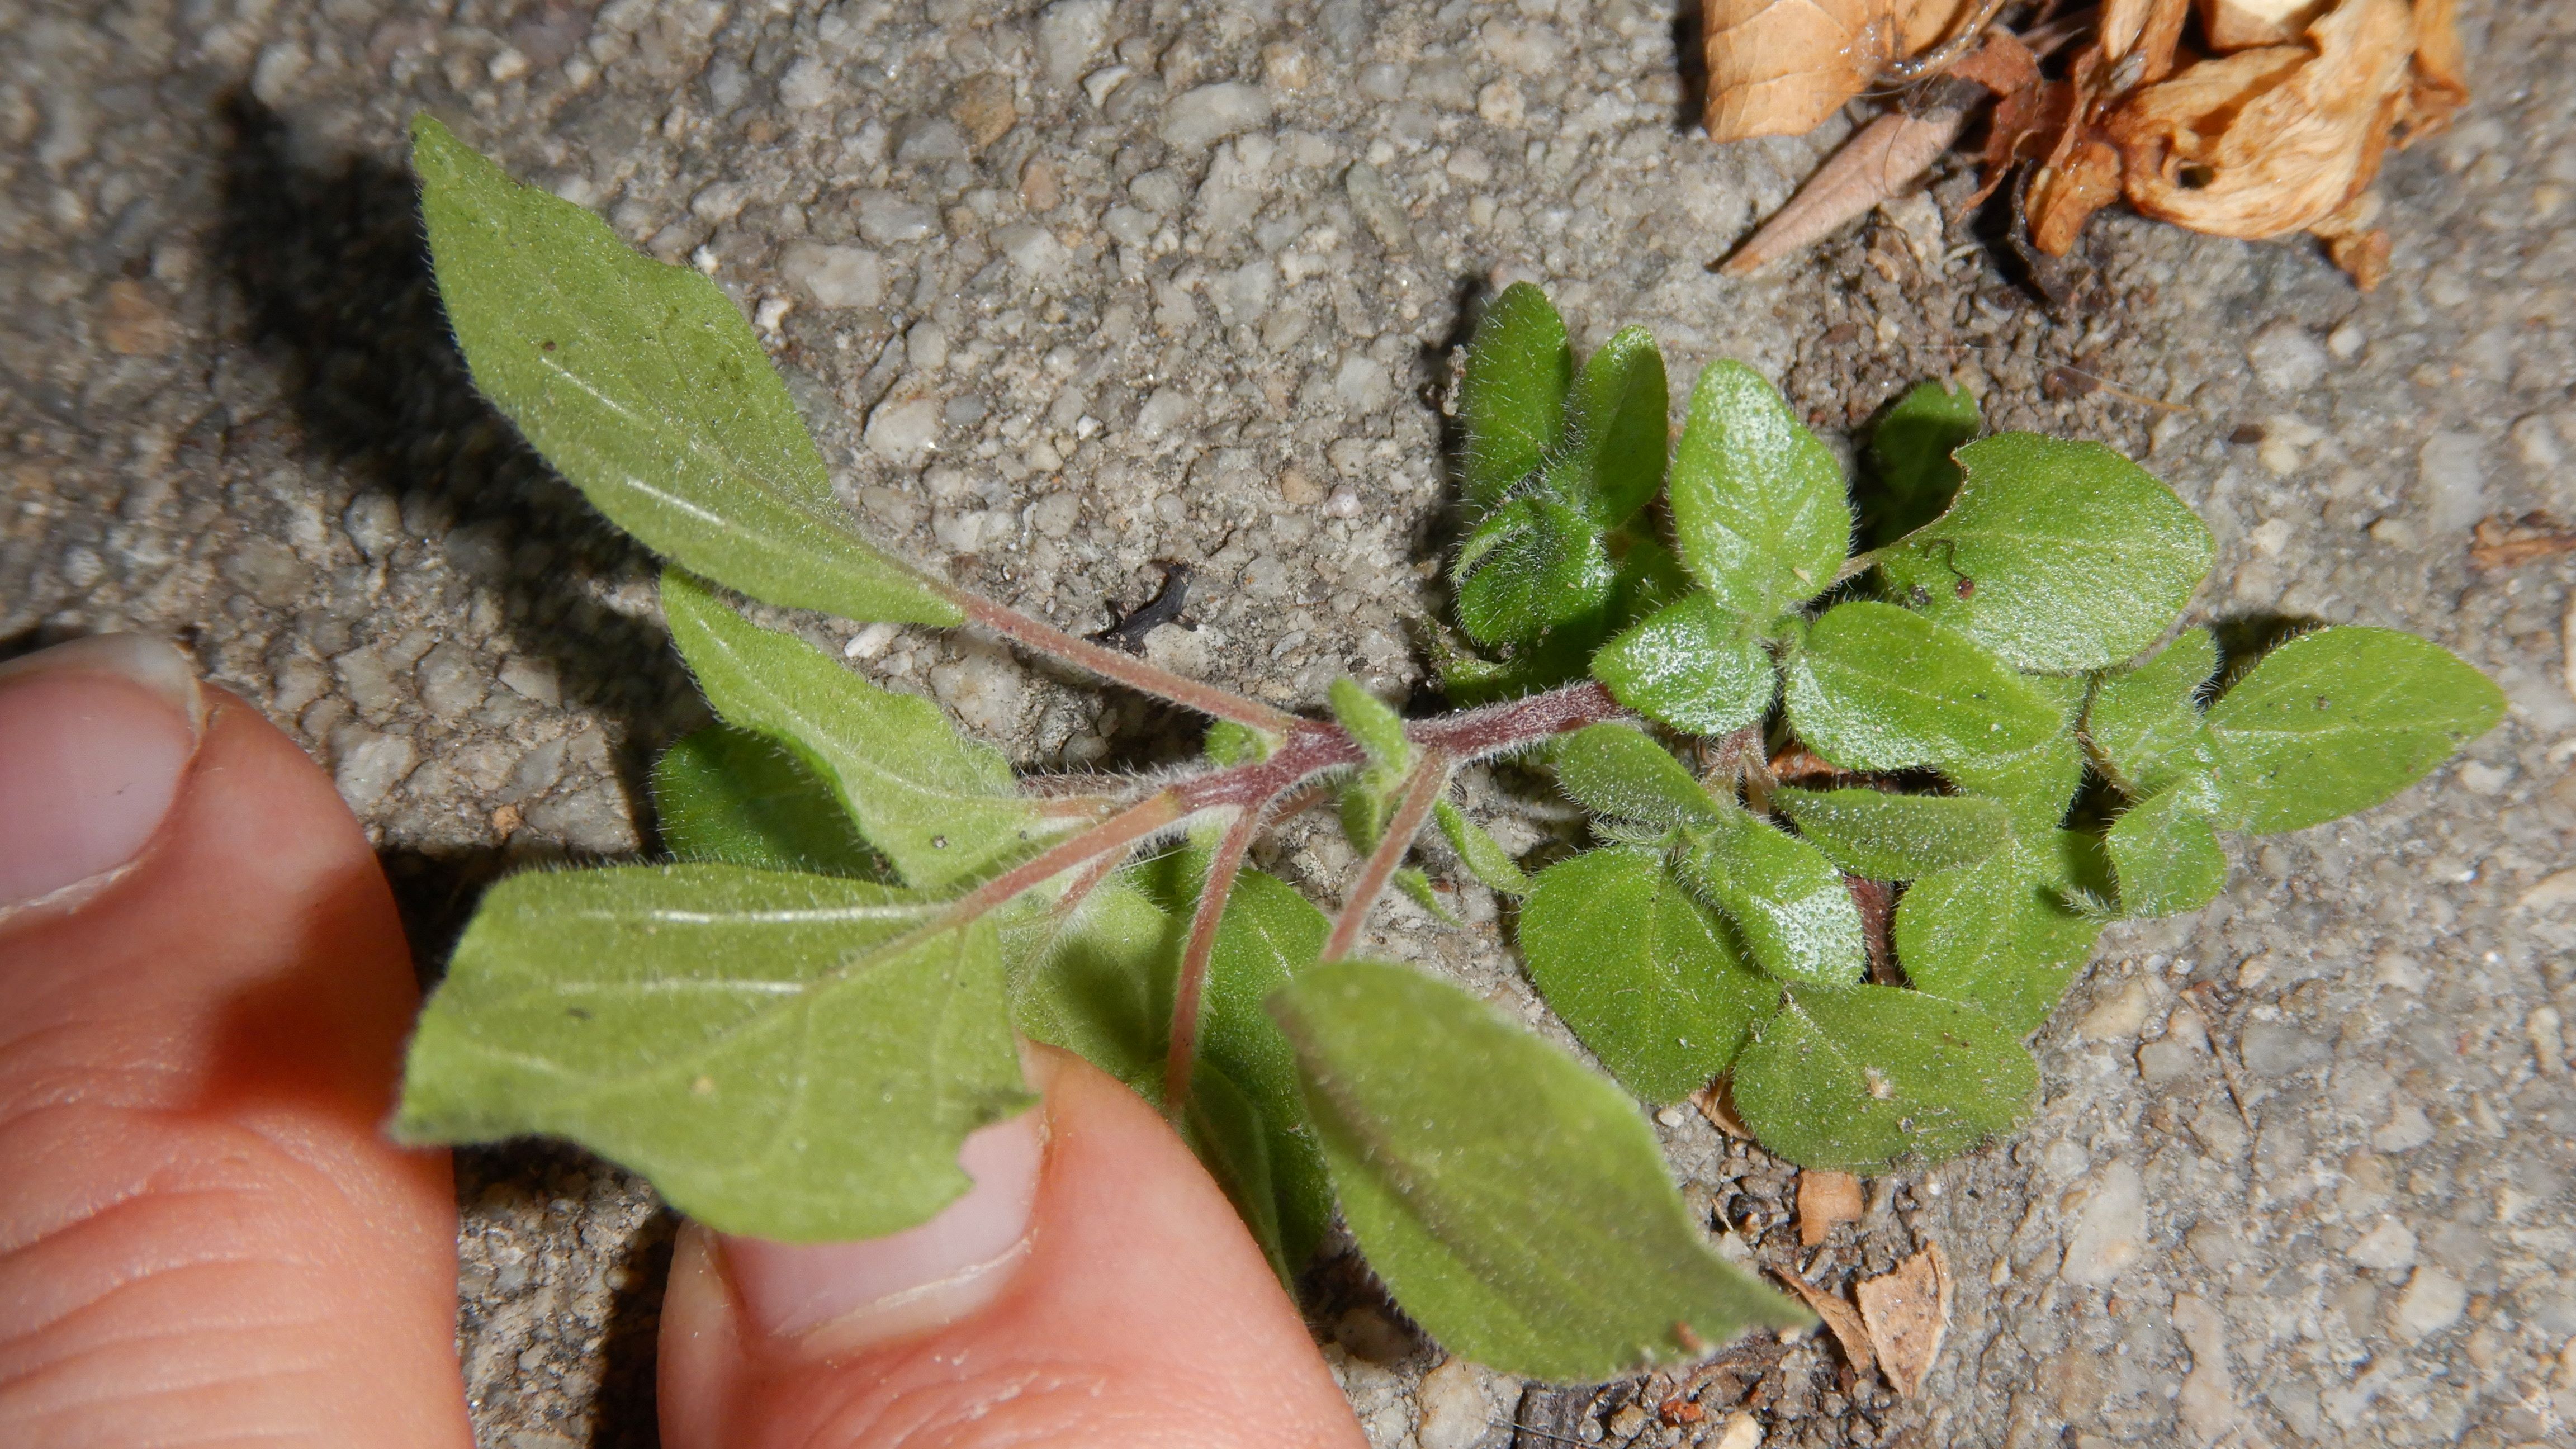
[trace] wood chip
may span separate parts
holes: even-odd
[[[1865,1375],[1872,1371],[1875,1361],[1871,1338],[1861,1313],[1848,1301],[1815,1288],[1792,1274],[1775,1270],[1775,1274],[1824,1322],[1856,1373]]]
[[[1881,1371],[1900,1394],[1911,1397],[1919,1393],[1938,1356],[1951,1310],[1952,1283],[1944,1255],[1936,1244],[1927,1244],[1926,1249],[1907,1259],[1889,1274],[1864,1281],[1857,1286],[1858,1314]]]
[[[2535,512],[2516,519],[2494,516],[2481,521],[2474,529],[2475,544],[2468,553],[2472,564],[2484,569],[2511,568],[2555,555],[2576,552],[2576,530],[2569,530],[2550,514]]]
[[[1736,1114],[1732,1106],[1728,1080],[1722,1079],[1690,1095],[1690,1100],[1710,1123],[1729,1136],[1750,1141],[1752,1135]]]
[[[1822,1244],[1836,1225],[1860,1220],[1864,1210],[1864,1196],[1861,1181],[1850,1173],[1811,1169],[1800,1172],[1797,1188],[1797,1215],[1801,1243],[1809,1248]]]

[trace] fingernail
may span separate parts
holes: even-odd
[[[927,1222],[881,1239],[805,1246],[738,1237],[722,1239],[725,1264],[750,1321],[773,1336],[797,1340],[811,1352],[846,1352],[957,1321],[993,1300],[1024,1253],[1044,1153],[1042,1108],[978,1130],[966,1137],[957,1158],[974,1187]]]
[[[55,896],[111,874],[136,858],[170,810],[203,726],[204,708],[193,667],[173,646],[145,635],[112,634],[76,640],[0,664],[0,823],[0,909]]]

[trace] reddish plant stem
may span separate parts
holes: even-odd
[[[952,587],[942,591],[970,620],[1035,651],[1138,690],[1203,713],[1273,733],[1283,733],[1301,724],[1299,718],[1223,689],[1173,673],[1131,655],[1093,643],[994,602]]]
[[[1154,794],[1107,820],[991,880],[956,901],[934,926],[943,930],[980,916],[1014,897],[1075,866],[1115,853],[1119,859],[1132,844],[1181,820],[1186,812],[1176,791],[1167,789]]]
[[[1405,782],[1404,793],[1384,833],[1344,901],[1321,956],[1325,962],[1347,957],[1369,912],[1385,888],[1448,783],[1453,761],[1444,751],[1427,748]]]
[[[1267,813],[1262,805],[1243,809],[1229,826],[1216,847],[1195,909],[1176,985],[1168,1043],[1164,1087],[1164,1113],[1177,1129],[1184,1120],[1200,1032],[1204,991],[1224,910],[1245,856]]]
[[[1551,691],[1469,711],[1407,723],[1407,738],[1466,762],[1527,747],[1592,724],[1628,717],[1629,713],[1598,681],[1586,680]]]

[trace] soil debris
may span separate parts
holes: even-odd
[[[1823,1243],[1837,1225],[1858,1221],[1864,1212],[1864,1193],[1859,1179],[1848,1173],[1811,1169],[1799,1173],[1797,1196],[1798,1225],[1801,1245],[1813,1248]]]

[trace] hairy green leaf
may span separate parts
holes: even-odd
[[[1011,768],[999,751],[956,735],[934,703],[878,688],[799,639],[753,626],[685,573],[664,572],[662,602],[675,641],[709,702],[729,724],[781,738],[835,789],[866,839],[889,857],[908,883],[930,890],[974,876],[1029,851],[1033,842],[1066,823],[1047,819],[1016,794]]]
[[[1890,770],[2000,759],[2038,748],[2060,730],[2058,710],[2045,695],[1965,636],[1909,611],[1869,600],[1838,604],[1816,621],[1787,671],[1786,697],[1790,721],[1799,738],[1817,754],[1849,770]]]
[[[752,731],[712,725],[682,738],[657,760],[651,779],[657,829],[664,846],[678,859],[881,879],[887,862],[863,840],[830,788],[786,746]]]
[[[1850,549],[1852,519],[1841,469],[1830,451],[1800,422],[1775,387],[1738,361],[1718,361],[1703,370],[1695,387],[1690,412],[1673,461],[1668,501],[1683,562],[1723,608],[1761,625],[1829,587]]]
[[[2121,814],[2106,836],[2105,846],[2116,876],[2121,912],[2132,917],[2156,917],[2196,910],[2208,905],[2224,887],[2228,862],[2207,816],[2182,789],[2170,789],[2146,799]]]
[[[1606,723],[1588,727],[1558,740],[1551,753],[1559,785],[1568,795],[1598,813],[1620,819],[1658,825],[1715,824],[1720,820],[1719,803],[1670,753],[1633,727]]]
[[[1347,960],[1311,968],[1272,1002],[1296,1049],[1308,1099],[1350,1230],[1401,1306],[1451,1352],[1515,1375],[1557,1382],[1596,1382],[1696,1354],[1751,1324],[1792,1325],[1808,1315],[1710,1251],[1666,1171],[1651,1128],[1625,1094],[1474,997],[1406,967]]]
[[[2135,463],[2099,444],[2008,432],[1969,443],[1956,452],[1966,478],[1949,510],[1878,555],[1879,568],[1893,592],[2022,669],[2059,674],[2098,669],[2124,661],[2152,643],[2175,621],[2210,568],[2214,545],[2208,530],[2188,505]]]
[[[1873,1175],[1910,1158],[1935,1161],[1957,1155],[2018,1126],[2034,1103],[2038,1086],[2037,1066],[2010,1030],[1974,1008],[1919,992],[1874,985],[1843,989],[1791,988],[1781,1010],[1761,1024],[1735,1066],[1732,1088],[1734,1108],[1766,1149],[1802,1167]]]
[[[2010,843],[2011,815],[1999,801],[1975,797],[1898,794],[1863,788],[1816,791],[1784,787],[1773,794],[1773,805],[1793,819],[1801,834],[1842,870],[1867,879],[1904,882],[1943,869],[1986,859]]]
[[[1488,303],[1470,347],[1457,406],[1466,434],[1464,489],[1468,503],[1479,509],[1493,508],[1541,467],[1560,442],[1574,365],[1563,322],[1540,288],[1530,283],[1516,283]]]
[[[1776,668],[1762,643],[1739,620],[1722,612],[1708,593],[1695,592],[1626,630],[1592,658],[1592,672],[1620,702],[1675,728],[1705,735],[1725,734],[1762,718],[1776,689]]]
[[[1452,576],[1457,580],[1456,612],[1460,625],[1475,640],[1490,647],[1536,644],[1545,634],[1597,613],[1611,600],[1620,573],[1597,527],[1574,506],[1546,496],[1522,496],[1506,501],[1477,525],[1459,554]]]
[[[1445,798],[1435,802],[1434,813],[1439,827],[1469,873],[1496,893],[1513,896],[1526,894],[1531,888],[1530,878],[1491,834],[1467,818],[1455,804]]]
[[[1229,766],[1266,760],[1280,742],[1279,737],[1231,720],[1218,719],[1210,722],[1201,753],[1212,765]]]
[[[1663,487],[1668,449],[1668,385],[1662,358],[1650,331],[1634,325],[1617,333],[1585,362],[1566,406],[1569,452],[1586,474],[1580,497],[1590,515],[1602,528],[1618,527],[1650,502]]]
[[[955,1158],[965,1134],[1028,1105],[1011,1036],[996,927],[990,919],[939,929],[942,904],[868,882],[704,864],[522,874],[494,887],[467,931],[415,1031],[394,1131],[408,1142],[475,1142],[535,1133],[562,1136],[642,1173],[679,1209],[719,1230],[808,1243],[877,1236],[922,1223],[970,1185]]]
[[[1911,884],[1897,906],[1891,935],[1898,961],[1919,991],[1977,1006],[2019,1034],[2036,1029],[2047,1017],[2100,936],[2101,924],[2073,907],[2074,892],[2101,884],[2092,841],[2075,833],[2049,830],[1979,861],[1928,874]]]
[[[1834,865],[1814,846],[1729,803],[1709,825],[1687,827],[1691,846],[1675,856],[1678,868],[1728,915],[1761,968],[1782,979],[1837,985],[1859,982],[1866,967],[1866,939],[1856,905]]]
[[[1518,941],[1532,980],[1557,1014],[1630,1092],[1652,1103],[1673,1103],[1705,1085],[1735,1057],[1754,1021],[1776,1004],[1780,990],[1747,962],[1723,923],[1680,884],[1660,851],[1613,847],[1573,857],[1542,871],[1518,918]]]
[[[963,614],[924,578],[869,544],[833,493],[826,467],[751,328],[721,289],[694,269],[658,263],[627,248],[597,216],[540,190],[521,186],[426,114],[414,119],[414,159],[441,301],[476,383],[552,465],[618,526],[685,567],[771,603],[824,610],[852,618],[955,624]]]
[[[1228,1153],[1235,1165],[1218,1173],[1248,1224],[1259,1232],[1264,1219],[1278,1224],[1278,1240],[1264,1246],[1291,1274],[1306,1261],[1330,1220],[1330,1193],[1296,1080],[1294,1055],[1262,1003],[1321,953],[1330,924],[1294,887],[1259,871],[1244,870],[1229,897],[1209,966],[1193,1080],[1214,1072],[1241,1098],[1240,1110],[1222,1105],[1193,1130],[1218,1134],[1192,1144],[1205,1154]],[[1178,966],[1209,855],[1202,844],[1141,863],[1100,886],[1066,918],[1042,918],[1034,938],[1014,950],[1014,1019],[1024,1035],[1080,1054],[1159,1105]],[[1235,1120],[1247,1111],[1257,1121],[1263,1141],[1258,1157],[1271,1184],[1272,1201],[1254,1201],[1248,1176],[1238,1185],[1225,1172],[1248,1173],[1253,1158]]]
[[[1440,924],[1455,929],[1465,924],[1448,904],[1441,899],[1436,885],[1422,869],[1407,866],[1393,872],[1391,882],[1405,895]]]
[[[2347,625],[2306,633],[2270,651],[2211,708],[2207,716],[2232,825],[2260,834],[2300,829],[2374,806],[2415,782],[2504,717],[2503,691],[2473,667],[2432,642],[2396,631]]]
[[[2103,676],[2096,685],[2085,715],[2085,732],[2111,780],[2140,798],[2164,789],[2182,774],[2205,772],[2214,764],[2196,695],[2218,672],[2217,641],[2206,628],[2189,629],[2154,657],[2130,669]]]
[[[1943,770],[1964,793],[1997,801],[2008,807],[2015,830],[2033,839],[2063,824],[2082,784],[2086,758],[2079,742],[2071,732],[2055,733],[2030,749],[2003,756],[1955,760]]]
[[[1928,380],[1914,387],[1887,410],[1873,430],[1870,447],[1881,494],[1864,523],[1873,542],[1891,542],[1943,513],[1957,490],[1963,475],[1952,454],[1976,437],[1982,425],[1979,403],[1973,394]]]

